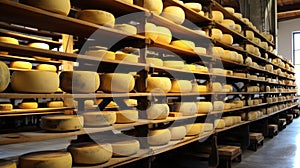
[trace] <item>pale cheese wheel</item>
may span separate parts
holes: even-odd
[[[135,81],[132,75],[128,74],[116,73],[107,73],[100,76],[101,80],[100,89],[105,92],[129,92],[134,89],[135,83]]]
[[[216,21],[217,22],[222,23],[223,19],[224,21],[224,16],[222,12],[221,11],[217,11],[213,10],[212,13],[212,20]]]
[[[203,11],[198,12],[199,15],[206,17],[205,14],[205,12]]]
[[[147,92],[162,92],[167,93],[171,90],[172,84],[170,79],[166,77],[148,77],[146,81],[147,88],[146,89]]]
[[[84,122],[85,126],[93,126],[91,127],[100,126],[106,126],[114,124],[116,121],[116,112],[104,111],[102,112],[86,112],[82,114],[84,119]]]
[[[221,56],[222,59],[231,61],[236,59],[236,53],[235,53],[232,51],[228,50],[224,50],[224,55]]]
[[[163,60],[158,58],[146,58],[146,64],[148,64],[158,66],[163,66]]]
[[[177,93],[188,93],[192,91],[192,83],[190,81],[186,80],[173,80],[171,81],[172,85],[170,92]]]
[[[232,107],[233,106],[232,103],[224,103],[224,110],[230,110]]]
[[[172,34],[170,30],[171,29],[165,28],[167,27],[158,26],[156,27],[157,35],[158,35],[156,39],[156,41],[169,44],[171,42],[172,38]]]
[[[272,72],[273,72],[274,68],[273,70],[273,65],[271,64],[266,64],[265,68],[266,68],[267,71]]]
[[[138,56],[133,54],[130,54],[122,52],[116,52],[115,55],[115,59],[118,60],[126,62],[137,63],[138,61]]]
[[[214,127],[213,123],[204,123],[203,130],[205,132],[210,132],[214,130]]]
[[[232,45],[233,43],[233,39],[232,35],[228,34],[223,34],[222,39],[221,37],[221,42],[225,43],[223,44]]]
[[[214,28],[212,29],[211,30],[211,38],[217,40],[221,40],[223,36],[223,34],[221,30],[219,29]]]
[[[183,69],[184,67],[184,61],[163,61],[163,64],[165,67],[179,69]]]
[[[242,19],[242,14],[240,13],[234,13],[233,15],[239,19]]]
[[[214,74],[218,74],[223,75],[224,73],[224,69],[220,68],[212,68],[210,72]]]
[[[268,50],[268,43],[266,42],[261,42],[261,45],[260,46],[266,50]]]
[[[194,72],[196,69],[196,65],[192,64],[185,64],[183,70],[190,71],[190,72]]]
[[[38,168],[36,167],[43,168],[52,168],[56,167],[67,168],[72,168],[72,157],[70,153],[69,152],[57,151],[43,151],[41,152],[35,152],[26,154],[19,157],[19,167],[22,168]]]
[[[204,123],[192,123],[194,124],[189,124],[185,125],[186,129],[187,133],[186,131],[186,136],[195,136],[200,134],[204,132]]]
[[[244,102],[240,100],[234,100],[233,103],[235,106],[235,108],[242,108],[244,106]]]
[[[30,62],[20,61],[14,61],[10,63],[10,68],[14,68],[21,69],[31,70],[32,68],[32,64]]]
[[[207,52],[206,48],[200,47],[195,47],[194,51],[198,54],[207,54]]]
[[[229,127],[233,125],[234,123],[233,122],[233,118],[231,117],[224,117],[222,118],[225,122],[225,127]]]
[[[144,2],[143,7],[149,10],[150,11],[155,13],[159,15],[163,10],[163,4],[162,0],[144,0]]]
[[[41,49],[49,50],[50,48],[50,46],[49,45],[45,43],[36,42],[34,43],[29,43],[28,46]]]
[[[100,25],[107,27],[113,28],[115,23],[115,19],[114,15],[108,12],[100,10],[95,10],[90,9],[86,10],[82,10],[77,13],[77,18],[85,21]]]
[[[170,110],[168,104],[152,104],[146,111],[147,115],[147,119],[153,120],[154,119],[158,120],[162,119],[166,119],[168,117]]]
[[[210,88],[205,85],[198,85],[198,92],[201,93],[207,93],[211,90],[208,89]]]
[[[178,48],[187,50],[194,51],[195,47],[195,43],[191,41],[187,40],[174,40],[176,41],[172,41],[171,44],[172,45],[178,47]]]
[[[197,104],[194,102],[179,102],[175,103],[175,111],[180,113],[184,116],[191,116],[196,114],[198,110]]]
[[[13,105],[11,104],[0,104],[0,111],[11,111],[13,109]]]
[[[161,145],[165,145],[169,143],[171,139],[171,134],[169,130],[170,129],[161,129],[159,130],[152,130],[148,132],[148,144],[150,145],[157,146]]]
[[[223,92],[229,93],[233,91],[233,89],[232,85],[226,84],[227,85],[223,85]]]
[[[225,125],[225,120],[223,119],[216,119],[214,122],[215,129],[221,129],[225,128],[226,124]]]
[[[213,104],[213,110],[216,111],[223,111],[224,109],[224,102],[222,101],[214,101]]]
[[[246,38],[250,40],[254,40],[254,32],[249,30],[246,30]]]
[[[155,41],[157,39],[158,35],[157,26],[155,24],[151,23],[146,23],[145,26],[145,37],[149,38]]]
[[[222,92],[223,88],[221,83],[219,82],[213,82],[212,84],[211,91],[214,92]]]
[[[197,12],[200,12],[202,9],[202,5],[200,3],[190,2],[189,3],[185,3],[184,6],[193,10]]]
[[[268,41],[273,42],[274,40],[274,36],[271,34],[266,34],[266,37]]]
[[[224,7],[225,10],[232,14],[236,13],[235,12],[235,9],[231,7]]]
[[[232,116],[232,118],[235,124],[238,124],[242,122],[242,120],[241,116]]]
[[[213,104],[210,102],[197,102],[197,110],[198,108],[197,112],[200,114],[206,114],[210,113],[213,109]]]
[[[52,131],[63,132],[68,131],[72,131],[79,130],[83,127],[84,123],[84,121],[83,116],[73,115],[48,115],[50,116],[45,116],[41,117],[41,128],[45,130]]]
[[[49,101],[51,102],[47,102],[47,107],[52,108],[57,108],[64,107],[64,102],[62,101]]]
[[[170,127],[168,128],[171,134],[171,139],[172,141],[179,140],[183,139],[184,138],[186,134],[186,130],[185,126],[178,126],[174,127]]]
[[[119,0],[119,1],[130,4],[133,4],[133,0]]]
[[[113,150],[112,145],[107,143],[101,144],[90,142],[83,142],[85,143],[72,144],[69,146],[68,147],[68,151],[71,153],[72,157],[74,163],[81,164],[91,165],[92,164],[100,164],[104,163],[108,161],[112,158],[112,152]]]
[[[237,24],[236,23],[234,29],[237,33],[241,33],[242,31],[242,29],[241,25]]]
[[[135,26],[128,24],[117,24],[113,27],[116,29],[129,34],[132,35],[137,34],[137,28]]]
[[[258,45],[260,46],[261,45],[261,41],[260,38],[254,37],[253,42]]]
[[[221,57],[225,54],[225,50],[221,47],[213,47],[212,50],[212,56],[217,57]]]
[[[15,162],[11,161],[0,161],[0,168],[17,168],[17,164]]]
[[[45,71],[49,71],[56,72],[57,71],[57,67],[53,65],[47,64],[40,64],[38,65],[37,65],[36,69],[39,70]]]
[[[10,71],[8,67],[4,62],[0,61],[0,74],[1,78],[0,83],[0,92],[3,92],[7,88],[9,84],[11,79],[10,78]]]
[[[182,24],[184,22],[185,18],[185,13],[183,9],[177,6],[169,6],[165,8],[164,7],[162,14],[161,12],[161,16],[170,20],[177,24]]]
[[[251,66],[252,64],[252,58],[251,57],[247,57],[245,61],[245,63],[247,66]]]
[[[111,143],[112,147],[113,155],[113,157],[124,157],[133,155],[137,153],[140,148],[140,144],[138,140],[130,139],[132,140],[127,140],[116,142]]]
[[[231,30],[235,30],[235,22],[233,20],[229,19],[224,19],[221,24],[225,26],[226,27]]]
[[[255,47],[254,46],[250,44],[246,44],[246,50],[248,53],[252,53],[252,55],[255,51]]]
[[[5,43],[19,45],[19,41],[17,39],[10,37],[6,37],[0,36],[0,41],[1,43]]]
[[[123,110],[119,111],[116,111],[116,123],[123,124],[136,122],[138,119],[138,111],[136,110]]]
[[[234,72],[233,75],[237,77],[246,78],[246,73],[244,73]]]
[[[78,92],[83,93],[90,93],[94,92],[98,89],[100,84],[100,80],[99,76],[96,72],[88,71],[62,71],[60,75],[60,88],[64,91],[70,93]]]
[[[69,13],[71,8],[71,4],[69,0],[38,0],[40,1],[32,0],[22,0],[22,3],[28,4],[28,5],[32,6],[49,11],[55,13],[56,13],[67,16]]]
[[[115,53],[111,51],[101,50],[102,49],[98,50],[89,50],[84,53],[86,55],[95,57],[103,59],[115,60]]]
[[[20,92],[39,93],[54,93],[58,89],[59,83],[59,79],[57,73],[53,72],[43,71],[15,71],[12,76],[11,81],[11,85],[12,89],[16,92]]]

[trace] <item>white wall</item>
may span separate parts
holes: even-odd
[[[292,60],[292,33],[295,31],[300,31],[300,17],[299,19],[295,19],[286,21],[279,22],[278,25],[278,54],[282,55],[284,57]]]

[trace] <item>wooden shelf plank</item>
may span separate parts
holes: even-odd
[[[3,60],[6,61],[27,61],[32,63],[47,64],[61,65],[63,63],[60,61],[49,61],[37,60],[34,58],[22,57],[22,56],[6,55],[0,54],[0,57],[3,62]]]
[[[58,111],[71,110],[74,108],[66,107],[62,107],[60,108],[46,108],[30,109],[14,109],[10,111],[0,111],[0,116],[1,118],[2,114],[10,114],[25,113],[36,113],[49,112]]]
[[[216,129],[215,132],[216,134],[219,133],[226,131],[231,129],[236,128],[240,126],[245,125],[251,122],[249,121],[242,121],[241,123],[233,125],[233,126],[222,128],[224,129]]]
[[[62,111],[53,111],[51,112],[32,112],[24,113],[8,114],[0,114],[0,117],[10,117],[25,116],[30,116],[39,115],[43,115],[58,114],[64,114],[64,112]]]

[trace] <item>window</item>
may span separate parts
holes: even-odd
[[[292,59],[293,63],[295,65],[295,69],[296,75],[295,73],[296,81],[297,86],[300,86],[300,73],[296,73],[300,71],[300,32],[293,32],[293,38],[292,36],[293,42],[293,46],[292,51],[293,49],[293,55]],[[298,93],[300,93],[300,88],[298,88]]]

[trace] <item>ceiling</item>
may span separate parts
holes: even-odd
[[[300,0],[277,0],[277,11],[278,21],[282,21],[294,19],[296,18],[300,18]]]

